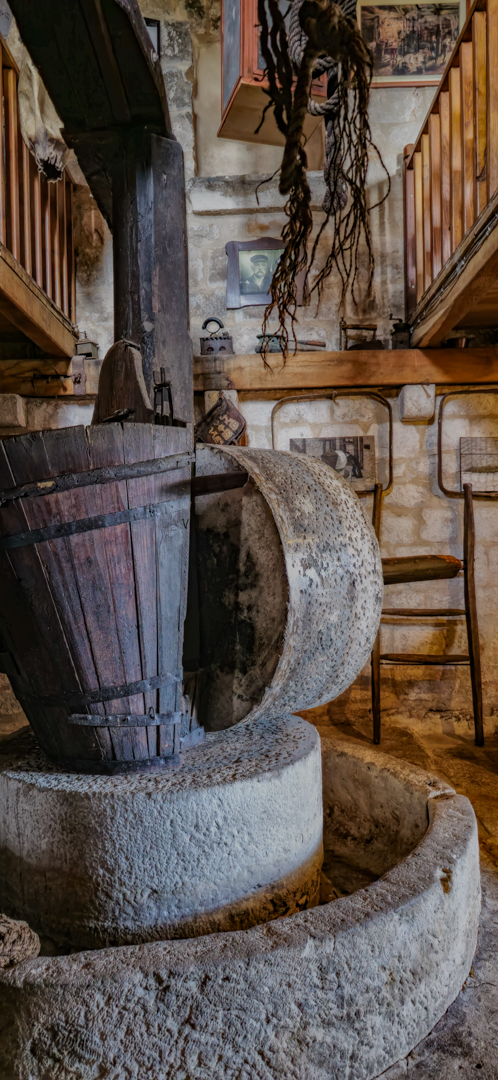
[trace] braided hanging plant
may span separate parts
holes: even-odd
[[[349,290],[357,307],[361,241],[363,236],[367,254],[367,294],[371,288],[375,263],[373,251],[366,191],[369,150],[377,155],[389,180],[386,199],[390,188],[389,174],[372,140],[368,117],[369,94],[373,68],[372,56],[350,14],[354,12],[353,0],[342,0],[342,8],[330,0],[291,0],[289,35],[278,0],[258,0],[258,17],[261,29],[260,45],[265,64],[269,101],[264,111],[261,124],[268,109],[273,108],[276,124],[286,140],[280,172],[279,191],[289,197],[284,210],[288,219],[281,233],[285,248],[274,274],[271,287],[271,302],[265,310],[262,332],[267,335],[270,317],[276,312],[285,361],[289,343],[289,325],[297,348],[295,331],[298,275],[305,271],[304,298],[316,290],[320,301],[325,281],[335,267],[341,281],[341,307]],[[307,111],[325,118],[326,130],[324,218],[309,254],[309,242],[313,224],[310,190],[306,174],[307,160],[303,130]],[[311,284],[310,273],[315,264],[320,242],[330,220],[332,227],[327,257]],[[322,105],[315,103],[310,96],[312,78],[327,72],[327,101]],[[262,355],[265,365],[269,338],[263,337]]]

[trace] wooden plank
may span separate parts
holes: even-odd
[[[383,577],[385,585],[454,578],[462,569],[462,562],[453,556],[428,555],[430,556],[415,556],[388,558],[382,558]]]
[[[413,159],[414,163],[414,191],[415,213],[415,242],[416,264],[416,290],[417,304],[424,292],[424,235],[423,206],[423,173],[422,152],[415,154]]]
[[[5,201],[6,195],[6,176],[4,154],[4,98],[3,91],[0,95],[0,243],[6,244],[6,205]],[[3,89],[4,81],[3,68],[4,50],[0,41],[0,89]]]
[[[432,271],[431,278],[434,279],[440,271],[442,264],[442,223],[441,200],[441,129],[439,112],[431,115],[429,122],[429,152],[431,176],[431,183],[430,196],[431,202],[430,213],[432,233]]]
[[[481,747],[484,743],[481,659],[475,586],[475,530],[472,491],[471,485],[464,483],[464,561],[465,567],[464,584],[468,645],[470,661],[472,693],[475,731],[475,744]]]
[[[68,208],[67,212],[68,234],[67,238],[68,248],[69,290],[70,304],[69,317],[72,322],[76,324],[76,281],[75,258],[74,232],[73,227],[74,199],[74,193],[73,182],[67,183],[67,194]]]
[[[442,209],[442,264],[444,265],[451,256],[451,170],[450,147],[450,100],[449,91],[443,91],[439,96],[441,143],[441,187]]]
[[[416,305],[416,258],[415,235],[415,204],[414,169],[406,170],[406,161],[411,149],[411,144],[405,148],[404,157],[405,166],[403,170],[404,184],[403,190],[404,198],[404,231],[405,253],[405,314],[407,318]]]
[[[44,264],[44,289],[48,297],[53,298],[52,245],[52,192],[53,186],[46,181],[42,184],[43,198],[43,242]]]
[[[74,393],[73,379],[69,377],[60,380],[53,378],[55,374],[66,376],[70,369],[70,360],[55,359],[53,360],[40,360],[0,361],[0,393],[15,393],[27,397],[58,397],[70,395]]]
[[[36,167],[33,168],[32,187],[33,209],[34,258],[34,267],[33,276],[38,286],[43,290],[43,227],[42,202],[41,175]]]
[[[464,664],[469,664],[469,657],[465,654],[427,654],[405,653],[391,653],[387,654],[381,654],[381,663],[392,663],[410,666],[414,665],[429,666],[452,666]]]
[[[43,350],[57,357],[71,357],[74,353],[76,333],[72,325],[54,305],[48,302],[44,293],[4,245],[0,245],[0,309],[14,325],[24,333]]]
[[[196,391],[220,389],[234,389],[242,391],[279,391],[363,386],[368,387],[397,386],[427,382],[447,386],[498,382],[498,349],[492,346],[487,348],[451,349],[428,349],[353,351],[289,354],[284,365],[278,357],[269,369],[265,368],[259,355],[253,354],[211,358],[206,356],[194,357],[194,387]]]
[[[487,113],[488,121],[487,144],[488,151],[487,160],[487,166],[489,175],[488,182],[488,196],[490,200],[498,188],[498,65],[497,61],[498,53],[498,0],[487,0],[487,64],[488,96]]]
[[[422,139],[422,175],[423,197],[423,238],[424,260],[424,291],[428,289],[432,282],[432,227],[431,204],[431,167],[429,134],[423,134]]]
[[[472,23],[472,30],[474,81],[475,142],[476,205],[476,213],[479,214],[484,208],[488,200],[488,187],[489,169],[487,165],[487,91],[486,46],[487,20],[486,11],[476,11],[473,16]]]
[[[462,197],[463,233],[467,232],[474,222],[476,215],[476,180],[475,157],[474,120],[474,80],[473,47],[472,41],[466,41],[461,44],[460,53],[461,109],[462,137],[462,178],[463,192]]]
[[[450,158],[451,170],[450,174],[451,186],[450,212],[451,222],[451,248],[453,252],[462,239],[462,140],[461,117],[461,81],[459,68],[454,67],[450,70],[449,77],[450,112]]]
[[[19,262],[21,256],[20,233],[19,173],[19,151],[18,134],[19,128],[17,98],[17,81],[16,72],[11,68],[4,68],[5,133],[6,143],[6,156],[8,187],[7,245],[15,258]]]
[[[416,618],[460,618],[465,617],[466,613],[465,608],[442,608],[438,609],[434,608],[387,608],[382,610],[382,616]]]
[[[373,727],[373,741],[376,745],[380,744],[381,734],[381,693],[380,670],[380,638],[381,632],[379,627],[371,653],[371,692]],[[372,514],[372,524],[377,540],[380,540],[382,505],[382,485],[378,483],[374,485],[374,492]]]
[[[52,297],[57,307],[62,309],[61,268],[61,190],[63,186],[63,181],[61,180],[52,185],[54,192],[51,211],[52,216],[51,225],[52,259]]]
[[[21,137],[22,165],[22,264],[27,273],[32,276],[33,267],[32,264],[32,235],[31,212],[31,169],[32,157],[23,139]]]

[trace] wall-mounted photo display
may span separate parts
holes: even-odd
[[[228,310],[249,306],[266,306],[271,300],[270,291],[272,279],[279,260],[284,250],[284,245],[281,239],[265,237],[257,240],[241,242],[237,241],[230,241],[225,248],[228,257],[227,278],[227,293],[226,304]],[[303,303],[304,271],[298,278],[298,305]]]
[[[335,470],[339,475],[348,480],[356,491],[371,490],[376,482],[376,469],[375,438],[371,436],[346,435],[337,437],[325,438],[290,438],[289,449],[294,452],[306,454],[318,458]]]
[[[454,2],[432,3],[421,0],[416,3],[393,4],[391,0],[377,0],[376,4],[368,3],[364,0],[358,0],[357,9],[358,22],[364,39],[372,51],[374,62],[374,74],[373,85],[412,85],[417,84],[438,85],[453,50],[465,18],[465,0],[458,0]]]
[[[474,492],[498,492],[498,437],[461,437],[460,442],[460,478],[462,491],[464,484],[471,484]]]

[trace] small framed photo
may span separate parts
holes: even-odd
[[[428,85],[439,84],[464,22],[466,9],[465,0],[450,2],[433,3],[421,0],[416,3],[395,4],[390,0],[378,0],[374,5],[364,0],[358,0],[357,7],[358,22],[363,38],[372,51],[374,62],[373,86]]]
[[[233,309],[249,306],[266,306],[271,300],[270,292],[272,279],[279,260],[285,248],[281,238],[270,238],[266,237],[253,241],[230,241],[225,248],[228,257],[226,309]],[[297,301],[300,306],[303,302],[304,271],[298,276],[298,288]]]
[[[376,480],[376,463],[375,440],[374,436],[345,436],[326,438],[290,438],[289,449],[296,453],[306,454],[317,458],[332,468],[341,476],[350,482],[354,490],[364,492],[373,490]]]

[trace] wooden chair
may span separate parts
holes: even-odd
[[[384,583],[390,585],[420,581],[432,581],[448,579],[463,573],[464,595],[464,608],[385,608],[381,614],[391,617],[418,617],[427,620],[434,618],[466,619],[468,652],[464,654],[440,654],[381,653],[379,629],[371,656],[372,688],[373,742],[379,745],[381,733],[381,665],[385,664],[454,666],[466,664],[470,667],[476,746],[484,745],[481,671],[479,638],[475,589],[474,566],[475,536],[472,486],[468,484],[463,484],[464,506],[464,526],[463,561],[451,556],[435,555],[382,559]],[[380,485],[376,485],[374,494],[373,525],[378,539],[380,534],[382,490]]]

